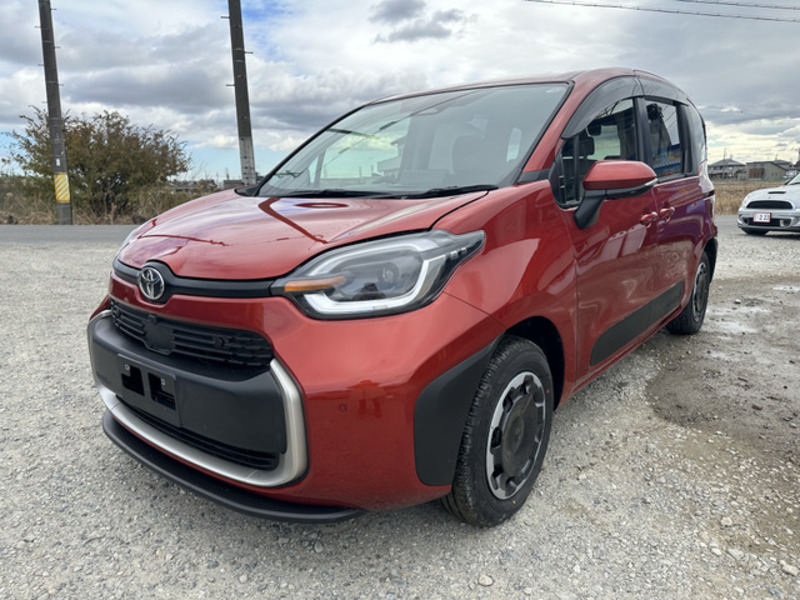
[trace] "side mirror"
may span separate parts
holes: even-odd
[[[607,160],[597,162],[592,165],[584,179],[583,184],[585,192],[583,200],[574,213],[574,218],[577,225],[581,230],[596,223],[602,203],[607,199],[611,200],[640,195],[646,192],[654,186],[658,178],[652,168],[642,162],[632,161]]]

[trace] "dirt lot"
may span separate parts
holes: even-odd
[[[732,217],[721,217],[720,256],[706,323],[700,334],[686,339],[660,333],[557,411],[549,453],[531,499],[515,520],[489,531],[458,524],[436,504],[365,516],[336,525],[314,526],[259,521],[222,509],[161,480],[120,452],[100,432],[102,405],[92,385],[84,337],[87,317],[102,296],[113,253],[126,231],[114,228],[0,227],[0,598],[379,598],[390,599],[535,598],[561,600],[800,599],[800,369],[800,320],[800,236],[749,237],[737,231]]]

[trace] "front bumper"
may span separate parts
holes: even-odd
[[[163,356],[122,335],[113,324],[109,310],[91,319],[88,329],[91,362],[100,396],[113,418],[134,434],[175,457],[220,477],[255,487],[275,487],[287,484],[301,477],[308,466],[304,419],[299,391],[289,375],[276,359],[271,360],[269,371],[254,371],[232,375],[226,369],[195,365],[188,361]]]
[[[744,229],[764,231],[789,232],[800,232],[800,211],[794,210],[743,209],[738,212],[738,217],[737,224],[739,228]],[[757,222],[753,219],[756,213],[769,213],[770,220],[766,222]]]
[[[250,492],[205,474],[187,465],[164,454],[140,439],[118,423],[108,409],[103,415],[103,430],[113,442],[140,462],[157,473],[195,493],[233,510],[252,516],[277,520],[323,523],[342,521],[358,516],[362,511],[351,508],[318,506],[283,502]]]
[[[89,333],[95,380],[112,418],[145,442],[176,460],[244,491],[282,502],[376,510],[408,506],[432,500],[448,493],[465,419],[482,367],[485,352],[502,332],[501,325],[481,311],[444,293],[430,306],[400,316],[348,321],[316,321],[303,315],[285,298],[217,298],[174,295],[164,305],[154,306],[141,299],[136,287],[112,275],[110,295],[117,302],[148,313],[151,317],[266,334],[275,356],[259,381],[268,389],[265,400],[279,416],[274,400],[278,398],[284,414],[288,462],[300,465],[301,450],[305,448],[305,469],[286,470],[289,475],[272,479],[270,473],[243,472],[196,452],[183,453],[169,431],[164,439],[130,416],[130,391],[119,392],[120,354],[146,375],[173,374],[177,358],[152,353],[137,342],[143,355],[130,355],[125,339],[116,339],[98,351],[98,332],[110,325],[108,315],[101,312],[90,324]],[[248,427],[253,423],[246,408],[235,408],[235,419],[220,410],[212,420]],[[220,378],[236,379],[240,369],[232,368],[199,373],[209,385],[220,385]],[[226,407],[239,396],[234,390],[218,397],[218,404]],[[261,418],[262,439],[281,437],[267,434],[270,419]],[[177,377],[178,388],[184,388],[180,372]],[[158,410],[157,401],[148,408]]]

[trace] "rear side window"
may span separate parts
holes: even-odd
[[[690,149],[690,163],[685,172],[691,175],[697,174],[701,164],[707,160],[707,154],[706,137],[704,123],[697,109],[691,105],[687,105],[683,107],[689,129]]]
[[[646,100],[646,109],[649,144],[649,153],[648,162],[660,179],[684,174],[684,152],[681,144],[679,114],[677,106],[673,104],[659,101]]]
[[[597,115],[586,128],[577,135],[565,140],[561,153],[562,168],[561,201],[564,205],[570,206],[579,203],[583,196],[583,180],[589,169],[596,162],[602,160],[640,160],[637,143],[635,109],[632,99],[624,99],[610,106]]]

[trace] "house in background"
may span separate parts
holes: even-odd
[[[708,165],[708,171],[709,177],[713,180],[719,180],[742,179],[746,178],[747,169],[747,165],[731,158],[724,158],[724,159]]]
[[[214,192],[218,190],[217,184],[211,179],[202,179],[199,180],[175,181],[171,183],[173,192],[178,193],[186,193],[199,195]]]
[[[775,181],[783,181],[790,176],[790,171],[796,171],[790,161],[778,160],[772,161],[757,161],[747,163],[747,180]]]

